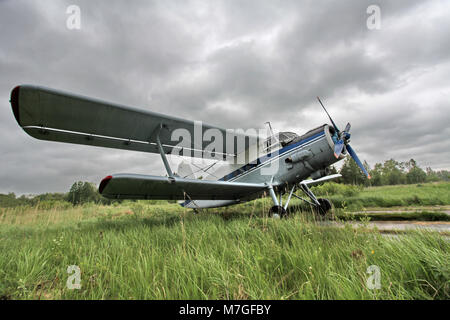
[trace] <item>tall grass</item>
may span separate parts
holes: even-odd
[[[276,220],[268,218],[265,213],[271,202],[265,199],[230,208],[207,210],[195,215],[175,204],[148,205],[144,202],[126,203],[113,207],[92,205],[56,210],[27,209],[2,211],[0,222],[0,297],[8,299],[450,299],[450,277],[449,242],[439,234],[428,232],[411,232],[399,238],[386,238],[371,230],[363,227],[355,229],[349,225],[340,229],[319,225],[309,216],[300,213],[289,219]],[[81,270],[81,290],[71,290],[66,287],[68,265],[78,265]],[[369,265],[377,265],[381,271],[381,289],[370,290],[365,283],[369,276],[366,272]]]
[[[361,210],[362,208],[375,207],[413,206],[450,205],[450,183],[444,182],[436,183],[375,187],[364,188],[356,186],[342,185],[334,183],[328,183],[311,189],[318,195],[329,198],[337,208],[345,208],[351,210]]]

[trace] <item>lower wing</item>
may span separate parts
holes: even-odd
[[[108,198],[121,199],[150,199],[173,200],[239,200],[263,191],[267,189],[267,185],[263,183],[247,183],[190,179],[176,177],[172,178],[158,176],[131,174],[116,174],[105,178],[100,182],[99,191],[102,195]]]

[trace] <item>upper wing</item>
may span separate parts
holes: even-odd
[[[264,184],[254,183],[246,183],[189,179],[176,177],[172,179],[166,177],[134,174],[117,174],[104,178],[100,184],[99,191],[102,195],[109,198],[128,199],[150,199],[173,200],[238,200],[258,192],[264,191],[268,187]]]
[[[22,85],[13,89],[11,93],[11,103],[14,114],[19,125],[30,135],[38,139],[97,146],[155,153],[159,153],[154,134],[161,128],[160,137],[165,153],[170,153],[174,150],[184,149],[183,155],[216,159],[220,156],[224,159],[226,153],[235,156],[247,148],[250,140],[255,138],[243,134],[227,136],[225,129],[209,125],[196,123],[192,121],[116,104],[41,87]],[[207,129],[213,129],[221,134],[223,140],[222,149],[211,153],[207,147],[211,141],[201,139],[197,144],[194,138],[198,136],[202,137]],[[185,129],[189,136],[189,140],[176,137],[177,141],[172,141],[172,132],[177,129]],[[245,140],[245,144],[236,143],[238,137]]]

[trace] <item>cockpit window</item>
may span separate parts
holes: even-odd
[[[283,147],[298,139],[299,137],[298,135],[292,132],[281,132],[279,133],[274,135],[268,138],[263,141],[262,145],[265,151],[269,152],[274,150],[278,147]]]
[[[292,132],[280,132],[278,136],[279,136],[279,140],[280,142],[283,147],[287,145],[291,142],[295,140],[295,139],[299,137],[298,135]]]

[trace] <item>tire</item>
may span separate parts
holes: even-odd
[[[273,206],[269,211],[269,216],[272,217],[277,218],[282,218],[287,217],[287,213],[285,209],[281,206]]]
[[[331,202],[327,199],[323,198],[318,198],[320,199],[317,199],[320,204],[320,206],[316,207],[317,211],[321,216],[325,216],[328,211],[332,208]]]

